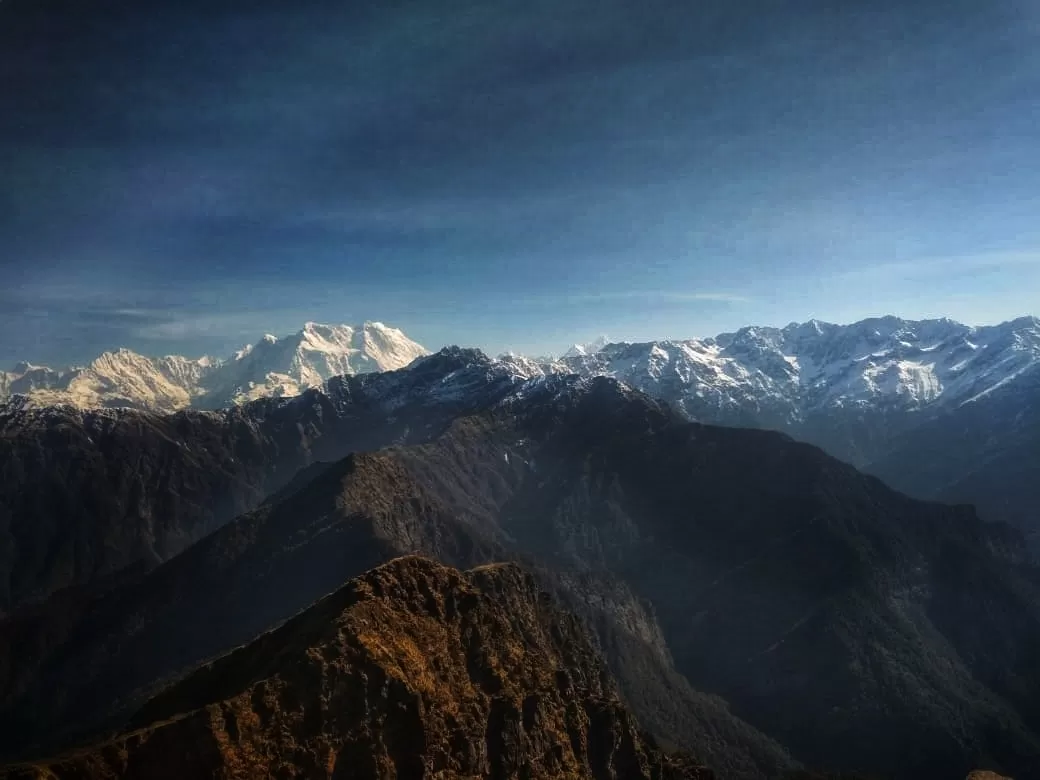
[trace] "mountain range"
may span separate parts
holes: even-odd
[[[610,344],[576,348],[559,360],[525,361],[512,357],[527,373],[555,372],[610,376],[671,404],[691,419],[719,424],[780,430],[881,477],[894,486],[921,498],[976,504],[985,518],[1010,522],[1026,532],[1040,554],[1040,482],[1030,477],[1040,469],[1040,319],[1027,316],[995,326],[971,327],[947,319],[912,321],[886,316],[843,326],[813,321],[780,329],[751,327],[710,339]]]
[[[574,373],[586,376],[609,376],[670,403],[693,420],[785,430],[861,467],[875,461],[899,435],[925,421],[983,399],[999,390],[1031,380],[1040,368],[1040,319],[1025,317],[995,326],[970,327],[947,319],[912,321],[886,316],[843,326],[815,321],[779,328],[749,327],[712,338],[638,343],[598,341],[572,347],[559,359],[505,355],[499,358],[529,376],[547,373]],[[125,349],[104,353],[87,367],[56,370],[23,363],[0,375],[0,395],[21,395],[33,406],[68,404],[82,408],[123,406],[169,412],[186,407],[219,408],[263,397],[287,397],[321,384],[332,377],[402,368],[428,351],[398,330],[376,322],[355,326],[332,326],[307,323],[297,334],[280,339],[269,335],[225,359],[179,357],[148,358]]]
[[[913,321],[884,316],[844,326],[814,321],[779,328],[749,327],[712,338],[635,343],[599,340],[572,347],[560,358],[533,358],[511,354],[498,357],[505,370],[528,378],[551,374],[612,377],[672,405],[689,419],[710,423],[777,430],[814,444],[920,498],[976,504],[986,518],[1010,522],[1025,531],[1040,554],[1040,483],[1025,476],[1040,465],[1040,320],[1024,317],[994,326],[970,327],[948,319]],[[329,326],[307,323],[297,334],[279,340],[271,335],[223,360],[170,356],[153,360],[124,349],[104,354],[85,368],[56,371],[23,363],[0,375],[0,399],[9,394],[6,406],[35,407],[62,404],[79,408],[126,407],[168,412],[184,408],[219,409],[266,397],[288,397],[322,385],[332,377],[402,368],[427,352],[400,331],[375,322],[356,326]]]
[[[474,350],[451,348],[416,361],[404,370],[337,378],[292,399],[263,399],[219,412],[185,410],[171,416],[131,409],[12,409],[0,416],[5,606],[0,632],[0,756],[20,760],[53,756],[81,744],[125,744],[175,714],[239,712],[248,700],[281,701],[266,718],[296,711],[307,686],[284,693],[275,660],[292,629],[256,638],[296,614],[304,627],[312,604],[364,572],[402,555],[417,552],[461,569],[518,560],[543,590],[582,618],[640,726],[728,778],[777,777],[804,767],[896,778],[960,777],[982,765],[1027,780],[1040,761],[1040,571],[1031,565],[1022,535],[1009,527],[981,521],[971,508],[914,501],[809,444],[769,431],[704,425],[614,379],[527,371]],[[397,666],[426,655],[415,644],[372,635]],[[436,609],[438,588],[418,585],[406,600]],[[300,746],[325,731],[317,721],[296,731]],[[476,632],[467,647],[482,659],[488,634]],[[313,657],[334,663],[318,633]],[[256,732],[238,731],[232,743],[252,745]],[[220,656],[219,674],[194,670]],[[256,640],[269,649],[225,653]],[[488,726],[484,738],[517,731]],[[573,659],[549,669],[582,669]]]
[[[748,327],[711,338],[637,343],[598,341],[571,347],[560,359],[502,356],[532,371],[611,376],[676,406],[691,418],[762,427],[788,427],[806,436],[818,436],[835,410],[859,409],[863,414],[948,410],[977,400],[1036,371],[1040,360],[1040,320],[1027,316],[995,326],[971,327],[947,319],[914,321],[885,316],[842,326],[814,320],[781,328]],[[175,356],[148,358],[125,349],[105,353],[85,367],[57,370],[23,363],[0,375],[0,394],[25,396],[35,405],[65,403],[80,407],[121,406],[166,411],[187,407],[215,408],[258,398],[291,396],[335,376],[401,368],[429,352],[396,329],[371,321],[358,326],[306,324],[297,334],[280,339],[269,335],[224,360]],[[875,449],[865,434],[845,442],[827,442],[835,454],[857,463],[869,462]]]
[[[814,444],[920,498],[976,504],[986,518],[1010,522],[1025,531],[1040,554],[1040,483],[1024,477],[1040,464],[1040,319],[1024,317],[994,326],[970,327],[948,319],[913,321],[884,316],[843,326],[813,320],[783,328],[748,327],[712,338],[634,343],[600,340],[573,346],[558,358],[533,358],[512,354],[498,357],[506,370],[527,378],[552,374],[611,377],[672,405],[689,419],[717,424],[778,430]],[[0,395],[8,407],[44,407],[59,404],[81,408],[127,407],[166,412],[184,408],[219,409],[266,397],[289,397],[339,376],[402,368],[428,352],[398,330],[376,322],[355,326],[330,326],[307,323],[297,334],[281,339],[269,336],[223,360],[174,356],[148,358],[124,349],[103,354],[87,367],[58,371],[23,363],[0,375]]]
[[[1027,317],[989,327],[970,327],[947,319],[914,321],[885,316],[844,326],[814,321],[782,328],[749,327],[708,339],[604,344],[574,348],[560,360],[539,362],[544,371],[610,376],[674,405],[691,419],[727,424],[779,429],[816,444],[857,465],[869,464],[885,451],[888,440],[919,424],[923,420],[968,405],[1012,384],[1024,382],[1040,372],[1040,319]]]
[[[106,407],[128,407],[168,412],[188,407],[219,408],[259,398],[293,396],[334,376],[400,368],[428,352],[397,329],[373,321],[356,326],[308,323],[298,333],[281,339],[270,335],[222,360],[206,357],[194,359],[180,356],[149,358],[126,349],[104,353],[86,366],[56,370],[23,362],[7,372],[0,372],[0,397],[20,396],[24,403],[36,406],[69,405],[81,408]]]

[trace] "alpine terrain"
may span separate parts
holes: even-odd
[[[513,361],[530,373],[555,372],[610,376],[671,404],[691,419],[720,424],[778,430],[819,446],[838,457],[878,475],[903,490],[923,498],[977,504],[986,519],[1007,521],[1025,530],[1040,554],[1040,481],[1031,478],[1040,464],[1040,320],[1029,316],[991,327],[971,327],[948,320],[909,321],[889,316],[842,326],[814,321],[781,328],[748,327],[713,339],[609,344],[596,350],[578,346],[557,361]]]
[[[612,343],[594,348],[574,347],[560,359],[542,364],[545,371],[610,376],[675,406],[690,418],[724,424],[779,429],[821,446],[842,459],[863,466],[884,455],[893,439],[934,416],[962,408],[1008,386],[1028,382],[1040,372],[1040,320],[1029,316],[995,326],[973,328],[947,319],[914,321],[885,316],[844,326],[814,321],[782,328],[748,327],[712,338],[642,343]]]
[[[1040,761],[1040,572],[1030,564],[1021,533],[980,519],[970,507],[916,502],[818,449],[776,432],[702,425],[611,378],[552,374],[529,377],[511,363],[453,347],[394,372],[344,377],[294,399],[258,401],[221,413],[186,411],[170,416],[131,410],[24,410],[9,412],[3,430],[4,508],[22,502],[7,518],[8,615],[0,624],[0,752],[10,760],[37,765],[78,745],[117,740],[109,755],[131,755],[153,721],[206,706],[193,722],[252,750],[276,712],[296,713],[309,689],[266,681],[249,696],[260,725],[221,725],[235,711],[235,724],[254,724],[239,692],[278,671],[250,649],[242,686],[232,661],[192,683],[197,666],[251,641],[373,567],[414,552],[463,568],[516,560],[589,627],[625,701],[642,727],[728,778],[778,777],[803,767],[895,778],[957,778],[982,767],[1027,780]],[[321,720],[300,724],[295,745],[330,744]],[[396,658],[425,657],[410,644],[372,638]],[[439,610],[437,591],[418,588],[423,610]],[[56,493],[89,497],[75,504],[54,502]],[[171,550],[192,534],[201,540],[175,555]],[[336,663],[325,650],[308,655]],[[277,740],[263,755],[280,756]]]
[[[390,370],[403,367],[428,352],[397,329],[373,321],[357,326],[308,323],[298,332],[282,339],[269,335],[223,360],[207,357],[193,359],[177,356],[150,358],[125,349],[104,353],[85,367],[58,370],[21,363],[8,372],[0,372],[0,398],[22,396],[20,403],[33,406],[68,405],[79,408],[126,407],[172,412],[186,407],[219,408],[263,397],[289,397],[316,386],[334,376]]]
[[[636,343],[598,341],[572,347],[560,359],[502,355],[503,370],[529,378],[550,374],[612,377],[668,403],[690,419],[719,424],[779,430],[816,445],[920,498],[977,504],[985,518],[1009,522],[1024,530],[1040,553],[1040,482],[1028,478],[1040,448],[1040,368],[1040,320],[1026,317],[991,327],[971,327],[948,320],[909,321],[887,316],[844,326],[814,321],[782,328],[749,327],[713,338]],[[226,359],[147,358],[124,349],[102,355],[87,368],[58,371],[23,363],[0,377],[0,397],[10,393],[9,408],[60,404],[81,408],[125,407],[169,412],[184,408],[218,409],[265,397],[289,397],[327,382],[332,377],[405,367],[426,351],[399,331],[374,322],[356,327],[307,324],[298,334],[281,339],[270,336]]]

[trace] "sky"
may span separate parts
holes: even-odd
[[[92,0],[3,0],[0,4],[0,369],[22,358],[52,364],[83,362],[104,349],[126,346],[150,354],[224,354],[264,334],[296,332],[304,322],[386,321],[433,349],[450,343],[542,354],[603,334],[627,340],[705,336],[751,324],[781,325],[814,318],[842,323],[886,313],[912,318],[948,316],[976,325],[1040,311],[1040,7],[1031,0],[816,1],[802,0],[439,0],[278,0]]]

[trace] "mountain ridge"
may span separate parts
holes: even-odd
[[[544,372],[610,376],[673,404],[693,420],[788,430],[862,467],[880,454],[860,429],[850,442],[820,441],[834,413],[854,419],[857,427],[865,430],[878,419],[927,414],[972,402],[1036,370],[1040,363],[1040,319],[1023,317],[992,326],[969,327],[948,318],[913,321],[887,315],[842,326],[813,319],[781,328],[750,326],[708,338],[608,343],[605,336],[589,344],[572,346],[561,358],[540,358],[511,354],[500,357],[530,377]],[[22,363],[16,371],[0,373],[0,397],[24,394],[31,405],[124,406],[171,412],[184,407],[216,408],[264,397],[285,397],[322,384],[333,376],[398,369],[429,352],[397,330],[372,321],[361,326],[326,326],[308,321],[299,332],[281,339],[268,335],[224,360],[170,356],[151,359],[125,349],[105,353],[86,367],[58,370]]]
[[[280,338],[269,334],[222,360],[207,356],[197,359],[174,355],[150,358],[125,348],[105,352],[85,366],[56,370],[23,362],[9,372],[0,372],[0,403],[4,397],[23,396],[22,403],[34,406],[69,405],[80,408],[125,407],[171,412],[190,407],[214,409],[243,403],[259,398],[294,396],[335,376],[398,369],[429,352],[399,330],[371,320],[360,325],[325,325],[308,321],[299,332]]]
[[[1029,476],[1040,464],[1040,319],[1025,316],[994,326],[972,327],[947,319],[912,321],[883,316],[844,327],[814,320],[781,328],[749,327],[711,339],[611,344],[594,353],[541,362],[505,357],[526,374],[563,372],[610,376],[674,406],[689,418],[708,423],[782,431],[882,478],[907,493],[923,499],[978,504],[988,519],[1010,522],[1032,536],[1034,553],[1040,556],[1040,484]]]
[[[325,386],[290,398],[265,398],[219,411],[187,409],[171,414],[124,408],[36,407],[10,404],[0,408],[0,472],[8,476],[0,485],[0,596],[0,613],[38,600],[61,588],[85,584],[142,560],[157,565],[287,485],[298,471],[317,461],[336,462],[353,451],[371,451],[394,444],[429,440],[461,413],[492,406],[527,384],[528,390],[565,381],[564,376],[528,380],[522,373],[473,349],[444,348],[397,371],[334,377]]]
[[[545,366],[546,370],[608,375],[676,404],[693,420],[700,415],[730,415],[736,420],[740,413],[773,415],[780,422],[803,422],[807,416],[830,408],[891,403],[913,411],[934,404],[968,403],[1040,365],[1040,319],[1023,317],[992,326],[972,327],[946,319],[911,321],[889,316],[840,325],[813,320],[780,328],[750,326],[712,338],[612,343],[592,352],[562,358]]]
[[[1040,519],[1035,510],[1040,484],[1023,477],[1040,446],[1040,420],[1032,421],[1032,410],[1040,405],[1040,319],[1026,316],[994,326],[972,327],[947,319],[912,321],[889,315],[842,326],[815,320],[779,328],[751,326],[707,339],[587,345],[562,358],[533,358],[509,353],[493,360],[481,355],[491,373],[517,381],[553,375],[609,376],[673,405],[689,419],[716,424],[777,430],[813,444],[924,499],[980,503],[989,519],[1009,521],[1030,533],[1040,554]],[[387,364],[385,345],[355,329],[336,331],[309,322],[293,338],[266,337],[226,362],[197,362],[171,357],[151,361],[128,351],[109,353],[104,371],[87,371],[72,380],[82,390],[80,406],[127,406],[165,411],[183,407],[217,408],[269,397],[293,396],[304,387],[336,385],[335,372],[371,371]],[[41,385],[28,396],[13,396],[0,406],[9,410],[69,399],[69,393],[46,389],[55,372],[26,364],[20,382]],[[410,348],[390,349],[394,362],[403,363],[423,350],[412,342]],[[467,390],[452,382],[428,392],[465,394]],[[486,390],[478,377],[471,386],[478,395]],[[934,474],[924,473],[927,463],[935,463]],[[1001,421],[993,431],[987,420]]]
[[[422,557],[399,557],[353,578],[271,631],[201,667],[146,702],[128,725],[129,731],[102,744],[61,758],[0,771],[4,778],[123,778],[127,780],[202,776],[370,778],[436,776],[582,778],[590,780],[711,780],[713,774],[685,756],[667,755],[635,723],[618,696],[616,686],[579,621],[561,609],[530,575],[511,563],[493,564],[461,572]]]

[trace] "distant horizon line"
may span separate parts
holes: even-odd
[[[10,372],[16,373],[22,365],[26,366],[24,373],[38,368],[59,372],[81,370],[105,355],[126,352],[153,360],[179,358],[194,362],[209,360],[223,363],[233,359],[243,351],[257,346],[270,337],[278,342],[304,333],[312,327],[362,329],[371,326],[377,326],[398,332],[430,354],[435,354],[443,349],[466,346],[457,342],[445,343],[434,351],[414,340],[402,329],[379,320],[365,320],[359,323],[324,323],[308,319],[299,330],[279,336],[266,333],[223,359],[209,353],[193,357],[181,354],[148,355],[125,346],[104,350],[85,361],[60,364],[58,368],[26,359],[15,361]],[[782,326],[757,324],[746,325],[734,330],[723,331],[710,336],[662,337],[646,340],[609,339],[604,335],[591,341],[606,338],[606,345],[619,344],[629,345],[712,340],[756,329],[779,331],[813,324],[841,328],[848,328],[876,321],[891,320],[909,324],[947,323],[973,329],[995,328],[1028,320],[1040,324],[1038,315],[1026,314],[995,322],[971,324],[947,316],[930,318],[912,319],[889,314],[872,316],[844,323],[838,323],[813,317],[803,321],[793,320]],[[509,349],[499,350],[486,350],[472,346],[486,355],[557,359],[572,349],[592,342],[571,342],[557,354],[545,353],[538,355]]]

